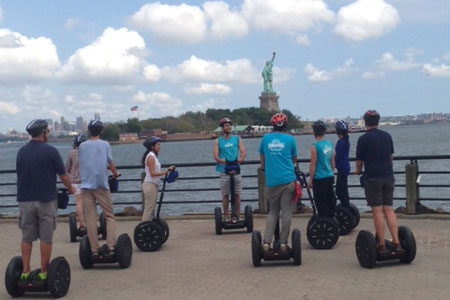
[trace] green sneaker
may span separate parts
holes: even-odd
[[[45,281],[47,278],[47,273],[43,273],[42,272],[38,273],[37,277],[42,281]]]
[[[20,280],[27,280],[30,273],[31,272],[24,273],[23,271],[20,276]]]

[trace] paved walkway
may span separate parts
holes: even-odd
[[[308,218],[293,218],[293,225],[302,231],[302,266],[296,266],[286,262],[265,262],[258,268],[252,267],[250,233],[214,235],[214,220],[169,220],[170,232],[169,240],[158,252],[144,253],[134,247],[132,266],[128,269],[122,270],[115,266],[98,266],[91,270],[82,270],[78,257],[78,243],[69,243],[68,223],[59,223],[55,235],[54,256],[64,255],[71,265],[72,280],[69,292],[65,299],[232,299],[434,299],[450,299],[450,220],[408,219],[400,220],[400,224],[410,226],[417,241],[417,256],[411,265],[387,264],[369,270],[361,268],[356,257],[354,247],[357,230],[341,238],[332,250],[314,250],[307,243],[305,229]],[[10,259],[19,254],[20,231],[13,222],[1,223],[0,246],[1,285],[4,281],[4,271]],[[118,232],[132,233],[139,221],[124,221],[118,223]],[[358,228],[372,230],[371,219],[363,218]],[[265,218],[255,218],[255,230],[264,230]],[[35,244],[32,260],[32,268],[38,267],[38,248]],[[0,299],[10,299],[3,286],[0,290]]]

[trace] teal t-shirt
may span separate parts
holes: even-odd
[[[228,161],[233,161],[238,159],[238,149],[239,141],[240,137],[237,135],[231,135],[227,138],[222,137],[224,136],[220,136],[218,139],[219,158],[224,159]],[[219,172],[225,172],[225,164],[221,163],[217,163],[216,166],[216,171]]]
[[[317,153],[316,167],[314,175],[314,179],[318,179],[325,178],[333,176],[333,171],[331,167],[331,161],[333,146],[330,141],[324,139],[324,140],[317,141],[314,145]]]
[[[297,149],[295,140],[292,135],[282,132],[275,132],[271,133],[268,133],[263,136],[259,149],[260,154],[264,155],[265,161],[265,166],[266,186],[275,186],[289,183],[295,181],[294,166],[292,159],[293,156],[297,156]]]

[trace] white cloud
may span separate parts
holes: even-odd
[[[358,42],[372,38],[377,38],[386,34],[393,30],[396,27],[400,20],[397,9],[383,0],[358,0],[350,4],[341,8],[340,9],[337,15],[337,23],[335,29],[336,34],[343,37],[348,40]]]
[[[381,71],[374,71],[376,72],[370,71],[365,71],[367,72],[362,72],[364,73],[360,76],[364,79],[371,79],[382,78],[386,76],[385,72]]]
[[[162,41],[169,42],[194,43],[198,42],[205,38],[207,26],[206,22],[206,18],[202,10],[197,6],[193,6],[185,4],[178,5],[169,5],[157,3],[145,4],[129,19],[129,23],[136,28],[148,30],[154,34],[156,38]]]
[[[0,101],[0,114],[12,114],[14,115],[20,112],[20,110],[18,106],[15,103],[9,102]]]
[[[32,82],[36,82],[51,78],[56,70],[60,65],[55,45],[50,39],[44,37],[32,38],[28,38],[19,33],[13,32],[8,29],[0,29],[0,84],[22,84]]]
[[[191,85],[184,88],[184,93],[189,94],[201,95],[202,94],[208,94],[225,95],[230,94],[232,89],[228,86],[223,84],[202,83],[198,85]]]
[[[40,86],[31,85],[27,85],[24,89],[22,93],[23,98],[25,103],[34,107],[34,109],[37,107],[42,107],[43,105],[47,105],[57,103],[57,97],[48,88],[44,88]]]
[[[144,63],[142,58],[145,54],[145,40],[136,32],[123,28],[116,30],[112,28],[107,28],[93,43],[76,51],[61,68],[59,75],[63,80],[76,83],[99,84],[125,84],[132,80],[133,76],[137,75],[140,71]]]
[[[401,71],[409,70],[420,66],[420,63],[419,63],[415,61],[414,52],[407,52],[406,55],[406,59],[403,61],[396,60],[393,54],[389,52],[387,52],[382,54],[381,58],[375,61],[375,65],[382,70]]]
[[[149,65],[146,65],[143,69],[143,75],[146,80],[150,82],[158,82],[160,79],[162,75],[160,68],[153,64]]]
[[[352,67],[353,63],[353,59],[348,59],[345,63],[343,67],[340,67],[330,71],[322,70],[315,67],[310,63],[306,65],[304,70],[308,75],[308,79],[313,82],[322,82],[329,81],[335,79],[341,78],[350,73],[356,71]]]
[[[321,0],[281,0],[277,1],[269,0],[246,0],[242,6],[242,13],[249,23],[256,29],[265,32],[269,32],[285,34],[294,37],[297,41],[302,41],[305,31],[312,29],[318,29],[325,23],[330,23],[334,21],[334,13],[328,9],[327,4]]]
[[[179,81],[183,80],[192,81],[200,81],[227,82],[250,83],[256,83],[260,81],[260,73],[252,64],[248,59],[229,60],[222,64],[218,62],[201,59],[195,56],[191,56],[188,60],[186,60],[174,68],[172,67],[167,67],[163,68],[163,76],[169,80],[174,81]]]
[[[295,39],[296,43],[304,46],[310,45],[311,42],[310,41],[307,35],[298,35]]]
[[[428,64],[424,64],[423,69],[424,72],[428,75],[438,77],[450,77],[450,66],[449,66],[445,64],[438,65]]]
[[[211,23],[209,30],[209,34],[211,38],[221,40],[231,38],[239,38],[244,36],[248,34],[249,27],[247,22],[238,11],[230,11],[229,6],[227,3],[220,1],[215,1],[213,2],[206,2],[203,4],[203,8],[206,15]]]
[[[77,24],[81,22],[81,19],[77,18],[70,18],[66,20],[65,25],[66,30],[70,30],[74,28],[73,27]]]
[[[178,115],[182,113],[182,109],[183,105],[181,100],[173,97],[168,94],[163,92],[145,93],[142,91],[138,91],[133,97],[134,100],[142,103],[143,109],[139,110],[150,117],[158,117],[171,115],[172,116]]]
[[[193,105],[192,104],[188,110],[191,111],[198,112],[196,111],[204,112],[208,109],[215,108],[225,107],[223,102],[220,102],[214,99],[209,99],[204,102],[199,104]]]

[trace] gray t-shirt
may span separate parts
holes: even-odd
[[[108,142],[101,140],[89,140],[82,143],[79,148],[78,159],[80,167],[80,171],[81,189],[109,189],[108,178],[108,163],[113,160],[111,148]]]

